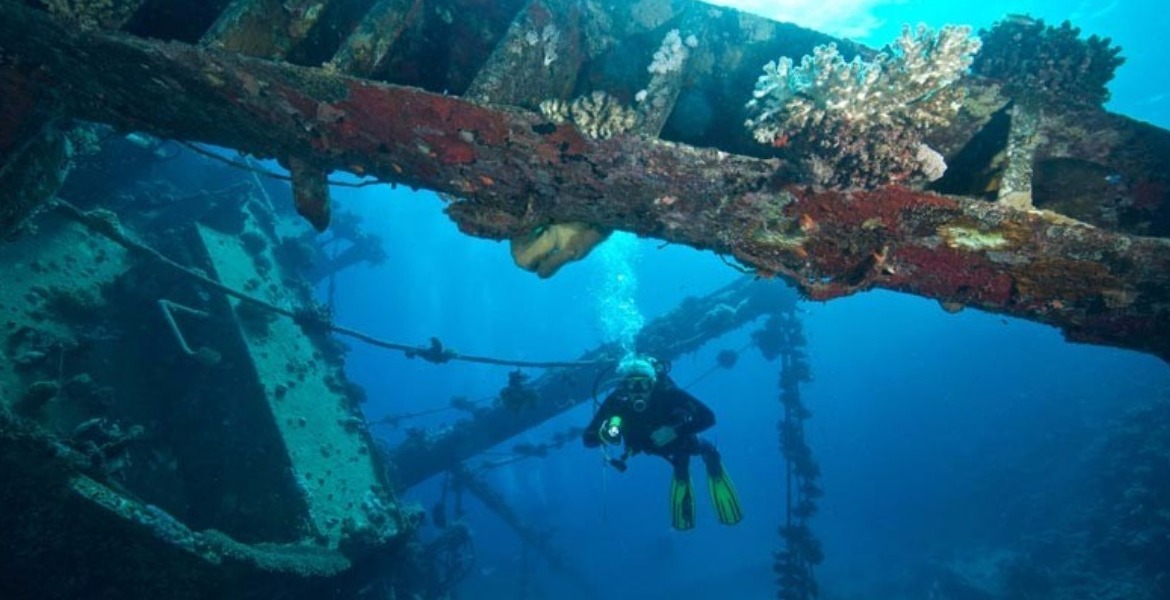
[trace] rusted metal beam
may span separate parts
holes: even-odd
[[[421,17],[425,4],[424,0],[378,0],[343,43],[331,61],[338,70],[352,75],[365,77],[370,75],[381,66],[393,46],[401,37],[405,29]]]
[[[455,486],[468,491],[512,529],[523,542],[533,548],[548,562],[550,566],[571,583],[575,585],[588,597],[599,597],[603,596],[593,580],[572,561],[566,559],[560,549],[553,545],[548,534],[540,531],[528,523],[508,505],[504,497],[484,480],[461,464],[456,464],[450,471]]]
[[[458,98],[368,82],[323,71],[261,61],[180,44],[146,41],[108,33],[72,30],[17,2],[0,2],[0,37],[8,53],[40,66],[39,78],[1,77],[0,94],[21,93],[19,85],[48,85],[75,116],[168,137],[209,142],[265,156],[297,156],[321,169],[344,169],[462,197],[447,210],[467,234],[499,238],[513,236],[551,222],[585,222],[731,255],[763,274],[789,277],[814,297],[826,299],[878,286],[934,298],[950,307],[965,305],[1056,325],[1074,340],[1122,346],[1170,358],[1170,241],[1112,233],[1050,214],[1008,209],[969,199],[939,196],[896,187],[870,191],[817,193],[794,185],[785,164],[635,137],[590,141],[568,125],[556,125],[531,112],[478,105]]]
[[[1170,135],[1157,127],[1103,111],[1083,110],[1078,111],[1043,113],[1035,153],[1033,195],[1036,206],[1056,211],[1104,228],[1140,235],[1170,237],[1170,168],[1165,161],[1170,157]]]
[[[282,59],[299,43],[306,38],[332,0],[234,0],[203,37],[202,43],[212,48],[238,52],[252,56],[274,59]]]
[[[57,18],[67,22],[86,27],[97,27],[109,30],[118,30],[127,24],[144,5],[146,0],[131,0],[81,1],[47,1],[43,2],[46,10]]]
[[[14,235],[25,221],[58,192],[69,170],[68,155],[68,144],[63,133],[49,121],[20,148],[0,159],[0,242]]]
[[[14,234],[23,222],[47,200],[56,194],[67,173],[68,145],[63,134],[54,123],[56,106],[52,101],[50,93],[41,86],[32,86],[21,83],[36,75],[35,68],[19,64],[15,57],[6,54],[0,44],[0,90],[10,90],[0,94],[0,241]]]
[[[537,108],[542,100],[553,98],[564,98],[570,94],[583,62],[579,7],[572,5],[550,5],[542,0],[530,0],[518,14],[484,66],[469,86],[465,97],[478,102]]]

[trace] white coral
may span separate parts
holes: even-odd
[[[683,41],[678,29],[673,29],[668,32],[659,48],[654,55],[652,63],[648,66],[648,71],[653,74],[664,75],[681,70],[689,54],[687,46]],[[689,39],[694,37],[689,35]]]
[[[559,99],[548,99],[540,103],[540,110],[549,120],[557,123],[572,122],[581,132],[590,137],[598,139],[604,139],[630,131],[637,125],[638,119],[636,112],[605,92],[599,90],[575,99],[570,103]]]
[[[862,132],[874,126],[899,126],[919,129],[948,122],[957,110],[960,97],[955,94],[952,86],[967,69],[980,46],[978,38],[970,37],[970,27],[946,26],[937,34],[921,24],[914,33],[907,25],[892,48],[868,61],[856,57],[850,62],[845,61],[834,44],[817,46],[812,55],[803,57],[798,67],[788,56],[766,64],[747,107],[755,115],[746,123],[760,143],[770,143],[783,134],[819,124],[848,123],[853,131]]]
[[[576,98],[569,107],[572,120],[582,132],[592,138],[605,139],[632,130],[637,123],[637,115],[634,111],[603,91],[594,91],[589,95]]]
[[[553,122],[559,124],[570,120],[570,106],[565,100],[553,98],[542,101],[539,106],[540,110],[544,116]]]
[[[963,102],[964,90],[956,84],[969,67],[981,42],[970,34],[970,27],[946,26],[936,33],[922,25],[915,30],[905,26],[899,39],[868,61],[858,56],[847,62],[834,44],[818,46],[798,64],[786,56],[766,64],[747,107],[750,117],[745,123],[757,142],[790,147],[807,155],[836,168],[827,178],[813,173],[818,182],[831,185],[866,185],[927,175],[930,179],[940,175],[941,156],[928,155],[919,145],[927,130],[950,122]]]
[[[544,49],[543,66],[548,67],[559,58],[557,49],[560,41],[560,34],[559,29],[554,25],[550,24],[545,26],[541,33],[540,39],[544,44]]]
[[[918,146],[915,158],[919,164],[919,168],[926,180],[932,182],[941,178],[945,173],[948,167],[943,155],[926,144],[923,143]]]

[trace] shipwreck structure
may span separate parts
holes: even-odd
[[[448,215],[469,235],[510,240],[517,264],[548,277],[619,229],[720,253],[758,278],[780,278],[819,301],[878,287],[935,298],[949,311],[968,306],[1051,324],[1072,339],[1170,356],[1170,132],[1102,110],[1103,89],[1121,59],[1105,39],[1082,40],[1075,29],[1016,19],[986,32],[909,30],[886,52],[692,0],[642,0],[607,5],[589,0],[222,0],[194,3],[169,0],[0,0],[0,219],[4,361],[0,365],[0,470],[25,484],[0,491],[5,570],[26,574],[5,583],[26,594],[68,595],[101,581],[112,598],[156,592],[181,579],[195,598],[232,589],[299,591],[381,589],[439,597],[453,574],[437,567],[463,548],[458,530],[428,546],[413,538],[421,515],[397,501],[396,491],[448,470],[491,505],[493,495],[459,463],[582,400],[614,349],[597,348],[525,385],[524,405],[486,408],[441,436],[417,436],[383,454],[370,439],[334,336],[347,335],[438,362],[457,359],[437,342],[416,348],[374,340],[335,325],[311,300],[310,285],[351,264],[382,259],[375,242],[330,207],[328,173],[343,171],[444,194]],[[688,303],[642,332],[639,347],[670,357],[763,316],[791,315],[797,297],[780,283],[745,281]],[[158,140],[207,143],[282,162],[292,193],[249,170],[195,182],[189,149]],[[789,498],[787,578],[802,580],[811,561],[801,512],[815,494]],[[802,360],[789,349],[769,349],[784,360],[782,401],[798,415]],[[75,581],[43,578],[44,556],[77,563]],[[789,439],[794,480],[814,487]],[[323,253],[300,220],[343,249]],[[896,73],[928,74],[926,87],[910,88]],[[834,113],[843,92],[870,99]]]

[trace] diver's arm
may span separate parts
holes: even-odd
[[[612,394],[603,403],[583,432],[583,441],[586,448],[593,448],[598,446],[602,443],[599,434],[600,429],[603,423],[607,422],[614,413],[611,400]]]
[[[676,432],[680,435],[690,435],[699,433],[715,425],[715,415],[711,409],[692,395],[676,387],[672,392],[674,396],[673,401],[682,409],[682,413],[686,415],[682,422],[674,425]]]

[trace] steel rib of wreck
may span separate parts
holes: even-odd
[[[25,6],[0,2],[0,39],[17,64],[6,64],[0,94],[26,93],[28,87],[53,91],[72,116],[164,137],[207,142],[263,156],[299,159],[318,168],[346,170],[461,197],[447,209],[466,234],[501,239],[549,222],[584,221],[733,256],[763,274],[787,277],[821,300],[878,286],[1055,325],[1072,340],[1126,347],[1170,358],[1170,241],[1108,232],[1047,213],[1005,210],[981,201],[934,195],[897,187],[847,193],[818,193],[794,186],[783,164],[636,137],[595,141],[584,138],[568,125],[554,126],[536,114],[352,78],[320,70],[275,63],[173,43],[153,42],[116,34],[72,30]]]
[[[394,481],[400,489],[410,488],[430,477],[579,405],[594,400],[604,377],[611,376],[615,359],[621,356],[622,350],[616,343],[608,343],[590,350],[579,356],[584,366],[546,371],[525,387],[532,392],[533,403],[520,409],[499,403],[479,411],[471,418],[458,421],[448,430],[428,436],[410,437],[395,447],[387,450],[388,463],[395,466]],[[790,314],[796,310],[798,297],[791,288],[776,282],[755,281],[751,278],[743,277],[702,297],[690,297],[670,312],[646,323],[637,336],[636,347],[663,360],[672,361],[731,331],[738,329],[762,317]]]

